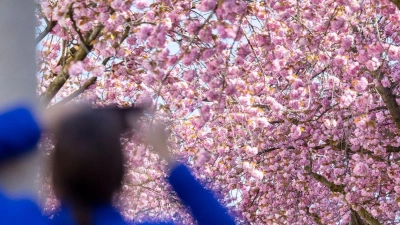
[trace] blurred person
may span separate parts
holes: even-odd
[[[100,111],[87,108],[83,108],[59,121],[54,132],[55,147],[52,157],[52,163],[53,182],[56,196],[61,200],[61,208],[51,221],[51,224],[68,225],[121,225],[128,224],[112,205],[112,196],[120,189],[124,173],[122,149],[120,141],[120,135],[128,127],[125,123],[134,124],[137,118],[132,116],[128,120],[126,112],[122,114],[112,110],[104,110]],[[168,162],[170,171],[168,179],[173,188],[184,204],[190,208],[194,217],[200,225],[211,225],[218,224],[225,225],[235,224],[233,219],[229,216],[225,208],[220,205],[211,192],[205,190],[203,186],[195,180],[185,165],[177,162],[167,149],[167,137],[162,126],[156,126],[156,129],[146,136],[147,144],[152,145],[154,150]],[[141,225],[165,225],[173,223],[156,223],[148,222]]]
[[[56,196],[60,199],[62,205],[61,212],[52,220],[53,224],[76,224],[80,225],[99,224],[125,224],[121,217],[111,205],[111,200],[113,195],[120,187],[124,172],[123,167],[123,159],[120,140],[120,135],[123,131],[123,128],[119,122],[117,114],[108,111],[96,111],[89,108],[82,108],[79,112],[75,113],[60,121],[54,131],[55,141],[54,151],[52,157],[52,171],[54,188]]]

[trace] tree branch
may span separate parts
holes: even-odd
[[[370,225],[381,225],[381,223],[368,212],[365,208],[361,207],[359,211],[356,212]]]
[[[382,99],[390,113],[392,117],[398,131],[400,131],[400,107],[397,103],[396,100],[396,96],[392,94],[390,88],[385,88],[380,81],[382,80],[381,68],[379,68],[379,69],[373,72],[373,75],[377,80],[376,84],[375,82],[375,87]]]
[[[366,225],[357,212],[352,209],[351,208],[351,212],[349,225]]]
[[[44,93],[43,93],[41,97],[42,101],[43,104],[47,106],[57,93],[62,87],[68,79],[69,77],[68,71],[66,68],[69,66],[65,66],[65,67],[56,77],[51,83]],[[76,52],[73,57],[68,58],[65,65],[69,65],[71,62],[76,61],[81,61],[86,58],[87,54],[88,54],[85,49],[85,47],[81,44]],[[89,44],[88,45],[89,51],[93,49],[93,43],[92,43],[100,34],[104,26],[103,25],[99,25],[94,28],[90,35],[86,38],[85,43]]]
[[[312,173],[311,168],[307,167],[309,168],[306,168],[306,171],[308,171],[311,177],[312,177],[321,183],[329,189],[330,191],[338,193],[345,194],[344,187],[346,186],[342,185],[337,185],[332,182],[331,182],[321,175],[313,172]]]
[[[396,147],[388,146],[386,150],[386,152],[391,153],[399,153],[400,151],[400,147]]]
[[[344,190],[345,185],[337,185],[332,182],[331,182],[321,175],[313,172],[312,171],[310,167],[306,167],[305,169],[309,172],[312,177],[321,183],[328,188],[329,188],[330,191],[338,193],[345,195],[346,193]],[[367,222],[367,224],[372,225],[381,225],[381,223],[368,212],[365,208],[361,207],[359,211],[357,211],[357,214]]]
[[[389,0],[396,5],[399,10],[400,8],[400,0]]]
[[[88,89],[88,87],[95,83],[97,81],[97,77],[92,77],[84,83],[81,87],[70,95],[63,99],[59,102],[57,103],[53,106],[51,107],[56,107],[60,105],[63,105],[67,103],[73,99],[77,97],[86,90]]]
[[[306,211],[307,215],[308,215],[313,218],[314,222],[319,225],[324,225],[321,221],[321,217],[314,213],[312,213],[309,211],[309,207],[306,207]]]
[[[42,39],[48,35],[57,24],[57,21],[52,21],[48,23],[47,22],[47,26],[38,36],[35,40],[36,44],[36,45],[40,43]]]
[[[86,43],[81,32],[80,31],[76,23],[76,22],[73,17],[73,13],[71,12],[73,12],[72,5],[74,4],[70,4],[69,11],[69,16],[72,23],[72,27],[74,30],[78,35],[79,39],[81,43],[81,45],[88,54],[89,52],[89,48]]]

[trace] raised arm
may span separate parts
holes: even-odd
[[[177,162],[174,156],[168,151],[167,144],[167,137],[162,126],[158,126],[152,133],[149,138],[149,142],[153,147],[154,151],[167,161],[169,165],[170,173],[168,180],[183,203],[190,208],[193,216],[199,225],[234,225],[235,223],[233,218],[229,215],[227,211],[217,200],[214,196],[213,193],[205,189],[193,176],[186,166]]]

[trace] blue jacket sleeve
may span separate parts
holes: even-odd
[[[39,139],[41,134],[39,126],[35,120],[33,116],[27,108],[23,107],[19,107],[8,111],[0,115],[0,161],[20,154],[28,151],[32,150],[37,143]]]
[[[28,200],[11,200],[0,194],[0,225],[27,225],[25,224],[33,225],[47,225],[47,220],[41,213],[39,208],[32,202]]]
[[[212,193],[204,188],[199,182],[197,182],[190,172],[187,167],[183,165],[179,165],[172,171],[169,177],[169,182],[172,186],[179,197],[185,205],[190,207],[193,215],[195,219],[199,225],[234,225],[235,223],[233,219],[229,215],[226,209],[217,201]]]

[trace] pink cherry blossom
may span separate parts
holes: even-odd
[[[367,164],[362,162],[358,162],[355,166],[353,170],[353,173],[358,176],[366,176],[369,172],[370,169],[369,168]]]
[[[148,1],[144,0],[135,0],[135,4],[136,8],[143,10],[144,9],[148,6]]]
[[[365,77],[361,77],[360,80],[356,80],[355,83],[354,87],[356,91],[361,92],[362,92],[366,89],[368,85],[368,81]]]
[[[246,152],[249,156],[253,156],[257,155],[258,151],[258,148],[257,147],[245,146],[245,150]]]
[[[80,73],[82,73],[84,69],[84,65],[83,65],[82,61],[78,61],[74,63],[73,63],[68,70],[68,73],[72,76],[77,76],[82,74]]]
[[[378,59],[374,57],[372,59],[367,61],[366,64],[367,69],[371,71],[375,71],[380,65],[380,63]]]

